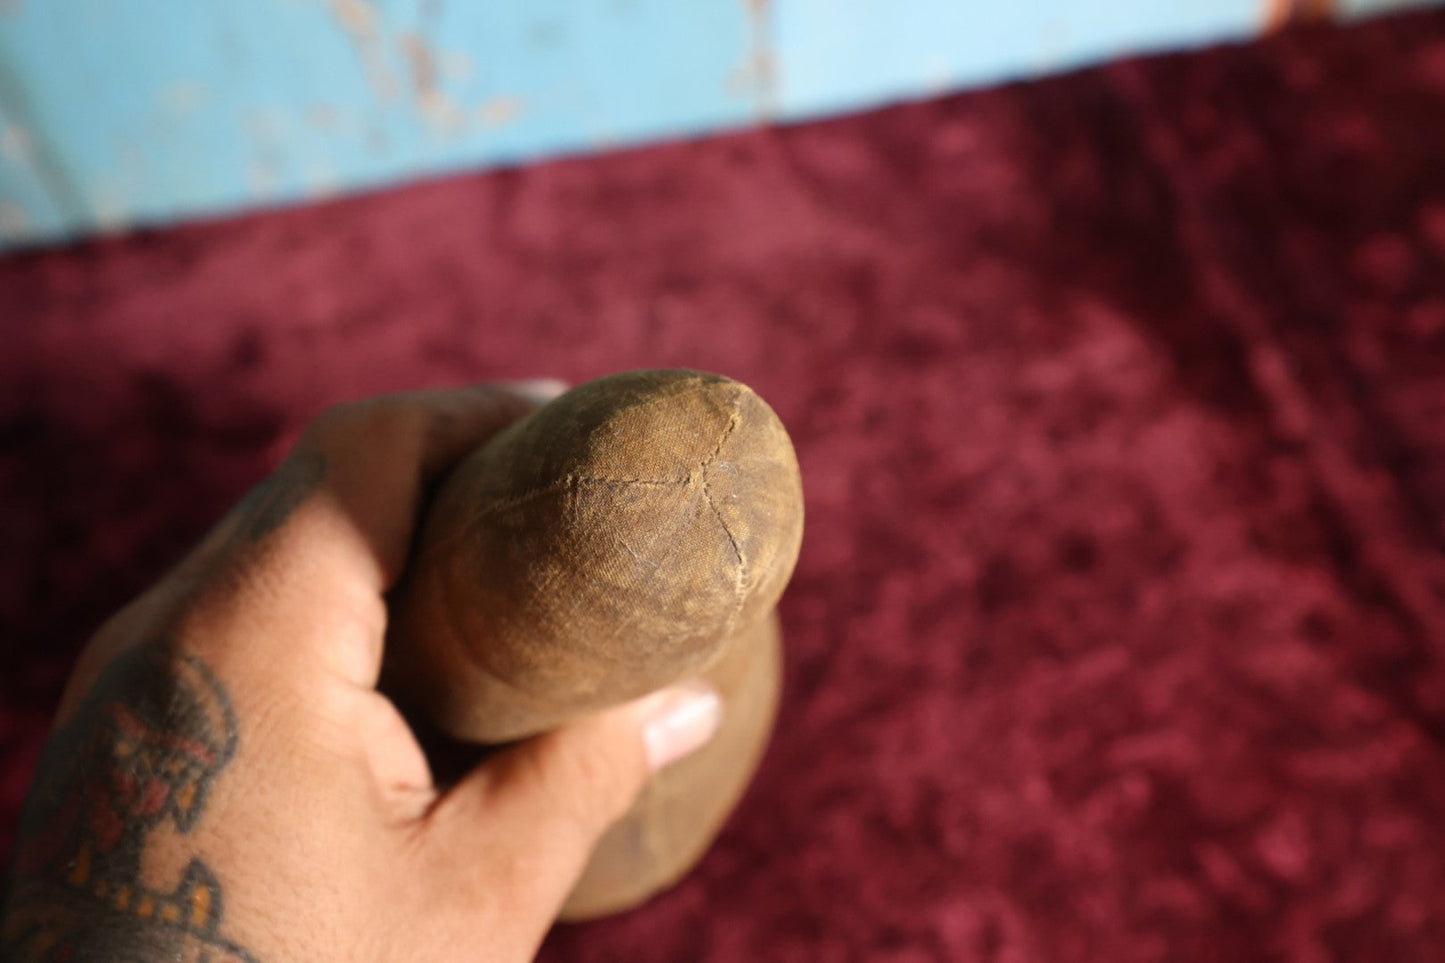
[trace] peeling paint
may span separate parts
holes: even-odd
[[[360,57],[370,86],[383,104],[394,102],[405,87],[420,118],[434,131],[450,137],[465,133],[468,119],[467,111],[450,96],[442,86],[442,79],[470,75],[474,68],[473,61],[462,52],[440,52],[421,30],[405,31],[389,39],[377,7],[366,0],[329,0],[334,15]],[[431,3],[423,12],[424,18],[435,15],[441,7]],[[391,63],[403,64],[403,79],[398,79]]]
[[[757,113],[760,119],[769,119],[778,113],[777,86],[777,67],[772,36],[773,10],[771,0],[742,0],[747,10],[750,33],[750,41],[747,61],[728,79],[729,86],[752,95],[755,99]]]
[[[693,5],[654,0],[497,4],[411,0],[257,0],[189,11],[206,28],[190,39],[155,32],[173,7],[165,0],[0,0],[0,200],[27,217],[22,229],[10,210],[7,229],[35,239],[87,232],[96,225],[165,221],[202,209],[243,208],[257,200],[298,199],[425,172],[534,158],[592,143],[600,147],[779,118],[800,118],[987,82],[1007,72],[1026,77],[1133,49],[1145,39],[1157,47],[1245,36],[1334,12],[1341,19],[1445,0],[1180,0],[1157,4],[1086,0],[969,4],[924,0],[887,4],[863,0],[723,0]]]
[[[421,34],[414,32],[401,34],[400,47],[410,66],[412,83],[416,91],[420,94],[436,90],[438,73],[436,59],[430,46]]]
[[[515,122],[525,111],[525,103],[521,98],[513,96],[498,96],[490,99],[481,104],[476,111],[476,117],[484,126],[494,128]]]
[[[331,0],[331,6],[341,26],[355,36],[375,37],[377,33],[378,13],[368,0]]]
[[[467,122],[467,118],[465,110],[440,91],[433,90],[421,93],[418,97],[418,105],[421,115],[433,129],[447,136],[455,136],[464,132]]]
[[[439,57],[423,35],[412,32],[401,35],[399,41],[401,50],[410,67],[412,86],[417,106],[421,114],[433,128],[450,135],[460,133],[466,124],[466,112],[441,89],[439,82]]]
[[[381,18],[375,6],[367,0],[330,0],[330,9],[357,52],[369,83],[377,97],[384,103],[391,103],[398,96],[399,84],[387,61],[381,35]]]

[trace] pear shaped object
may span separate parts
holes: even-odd
[[[387,672],[407,701],[451,737],[492,745],[524,738],[678,681],[701,677],[719,691],[724,703],[722,727],[704,749],[654,775],[631,811],[606,834],[563,911],[564,918],[590,918],[630,907],[679,879],[702,855],[746,787],[771,731],[781,680],[780,637],[775,607],[798,559],[803,520],[801,480],[791,441],[772,409],[745,385],[720,376],[685,370],[649,370],[609,376],[577,387],[509,427],[460,463],[434,498],[409,575],[394,605]]]

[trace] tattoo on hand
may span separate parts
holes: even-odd
[[[51,736],[24,811],[10,874],[10,895],[0,915],[0,958],[17,963],[255,963],[254,956],[222,935],[222,888],[211,868],[193,857],[175,880],[158,879],[153,849],[161,832],[189,835],[204,811],[214,783],[237,750],[237,722],[226,690],[202,662],[163,643],[150,643],[124,652],[107,667],[72,718]],[[298,452],[238,504],[227,549],[244,549],[277,530],[318,485],[326,473],[326,458],[320,451]]]
[[[241,520],[232,541],[233,546],[256,543],[281,526],[295,509],[316,487],[326,474],[326,457],[320,451],[302,451],[294,454],[267,479],[248,493],[237,505],[233,513]]]
[[[189,834],[204,811],[216,779],[237,751],[237,723],[227,691],[201,661],[160,644],[147,644],[123,653],[107,668],[72,718],[57,731],[47,745],[22,823],[12,871],[11,893],[0,933],[0,957],[20,963],[150,963],[161,960],[191,963],[255,963],[253,956],[221,934],[223,905],[220,881],[200,859],[192,858],[176,881],[147,878],[145,855],[157,832],[167,823],[183,836]]]

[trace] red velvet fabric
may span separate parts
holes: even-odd
[[[155,575],[269,465],[276,445],[324,401],[394,388],[536,374],[582,378],[634,366],[688,365],[726,372],[756,385],[791,426],[803,465],[809,516],[801,566],[785,603],[789,674],[779,730],[756,784],[714,851],[682,886],[630,916],[554,933],[546,960],[1093,961],[1437,961],[1445,958],[1445,13],[1434,12],[1139,62],[829,121],[435,182],[345,201],[13,257],[0,263],[0,840],[8,838],[48,712],[76,647],[101,616]]]

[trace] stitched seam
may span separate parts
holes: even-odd
[[[724,623],[724,636],[730,635],[734,623],[741,611],[745,595],[744,590],[747,578],[747,562],[737,540],[727,524],[712,494],[708,480],[707,470],[719,455],[726,442],[742,420],[735,395],[730,420],[713,451],[697,470],[701,483],[701,489],[706,500],[733,549],[738,561],[738,572],[734,588],[735,596],[734,606]]]
[[[656,487],[674,487],[687,485],[692,482],[693,478],[669,479],[616,478],[600,476],[585,476],[569,474],[552,482],[494,503],[471,514],[466,524],[455,529],[447,536],[429,546],[425,557],[430,557],[443,551],[459,541],[470,537],[479,522],[496,514],[519,506],[537,498],[584,484],[599,484],[616,486],[633,485]]]
[[[476,513],[476,517],[485,517],[526,502],[536,497],[583,484],[597,484],[617,486],[632,485],[663,487],[686,485],[691,478],[671,479],[616,478],[598,476],[587,476],[568,474],[557,480],[492,504]]]

